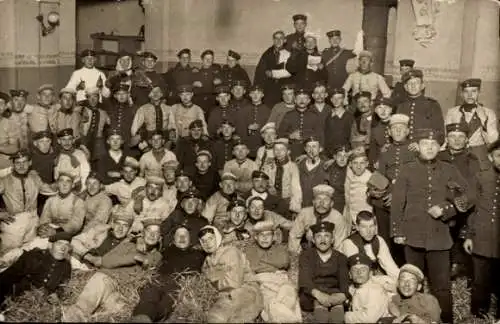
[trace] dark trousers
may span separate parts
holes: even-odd
[[[464,239],[463,238],[464,234],[463,232],[467,222],[467,217],[470,215],[463,213],[454,218],[456,222],[454,226],[450,228],[450,233],[452,237],[454,243],[452,247],[451,254],[451,263],[460,265],[464,267],[465,273],[469,277],[472,273],[472,263],[471,256],[464,251],[463,246]]]
[[[178,285],[173,278],[166,279],[163,283],[151,283],[145,286],[141,292],[139,302],[134,309],[132,314],[133,316],[140,315],[146,315],[154,322],[158,322],[169,317],[172,314],[176,300],[173,296],[175,296],[175,292],[179,289]]]
[[[500,269],[500,258],[490,258],[477,255],[472,255],[473,271],[472,291],[471,300],[471,312],[474,314],[483,313],[487,313],[490,307],[491,293],[495,293],[497,300],[500,300],[500,279],[498,279],[498,272]],[[500,310],[498,306],[498,301],[497,302],[497,318],[500,317]]]
[[[450,250],[436,251],[428,251],[422,248],[417,248],[409,246],[405,246],[405,252],[406,262],[414,265],[420,268],[426,275],[430,282],[430,288],[431,292],[437,299],[440,305],[442,311],[441,318],[444,323],[453,323],[452,297],[451,292],[450,263]]]

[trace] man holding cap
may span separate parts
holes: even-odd
[[[446,124],[457,123],[462,125],[467,131],[468,144],[471,150],[480,160],[482,165],[488,166],[487,151],[487,146],[498,139],[498,119],[495,111],[482,105],[479,101],[479,97],[481,89],[482,80],[474,78],[463,81],[461,85],[461,96],[463,100],[463,104],[449,109],[446,114],[445,121]]]
[[[330,44],[330,48],[325,48],[322,53],[322,61],[328,74],[328,88],[331,89],[341,88],[348,77],[346,67],[348,60],[352,59],[356,57],[352,50],[341,47],[342,38],[341,37],[341,30],[332,30],[326,33]]]
[[[313,234],[311,228],[314,224],[321,222],[329,222],[335,225],[332,229],[332,233],[334,239],[332,243],[335,249],[339,250],[344,239],[349,235],[350,229],[350,225],[340,213],[334,208],[332,198],[334,192],[333,188],[327,185],[322,184],[313,187],[313,206],[302,209],[293,222],[289,238],[289,251],[294,254],[299,254],[302,249],[301,244],[302,238],[305,234],[308,242],[313,241]]]
[[[240,54],[230,49],[227,54],[227,58],[226,62],[227,64],[222,66],[222,72],[221,70],[223,84],[230,86],[232,85],[234,81],[244,81],[247,85],[251,84],[250,78],[249,78],[248,74],[245,69],[241,67],[239,63],[241,58]]]
[[[326,221],[321,221],[311,226],[312,236],[314,247],[310,247],[302,251],[299,258],[299,276],[298,280],[299,294],[301,309],[306,312],[312,312],[316,323],[334,323],[343,322],[344,314],[344,305],[348,292],[348,277],[347,258],[337,250],[333,248],[334,243],[334,238],[333,234],[335,227],[333,223]]]
[[[77,91],[76,100],[78,102],[85,100],[85,91],[86,89],[94,86],[100,89],[100,92],[103,97],[109,97],[110,92],[106,85],[106,75],[94,66],[97,60],[96,51],[89,49],[85,49],[80,55],[83,66],[79,69],[74,71],[71,76],[66,87]]]
[[[391,216],[392,227],[391,234],[396,244],[404,244],[406,261],[417,266],[422,270],[427,266],[432,292],[437,298],[443,311],[442,320],[447,323],[452,322],[453,318],[450,276],[450,250],[453,243],[450,233],[448,221],[457,215],[458,206],[456,202],[450,195],[451,187],[458,188],[467,195],[469,186],[456,167],[450,164],[436,159],[438,153],[440,149],[440,140],[444,137],[432,129],[420,129],[415,131],[414,140],[418,141],[419,157],[414,161],[401,166],[401,172],[392,189]]]

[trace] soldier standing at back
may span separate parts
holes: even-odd
[[[245,82],[248,86],[251,82],[247,72],[239,63],[241,56],[240,54],[232,50],[229,50],[227,56],[227,64],[222,67],[222,80],[223,84],[231,87],[235,81],[241,81]]]
[[[197,73],[198,69],[191,66],[191,49],[185,48],[176,53],[179,61],[175,66],[170,69],[163,75],[165,80],[168,91],[165,96],[167,100],[167,105],[172,105],[176,103],[181,103],[177,92],[178,87],[185,85],[192,85],[194,81],[193,78],[193,73]]]
[[[396,108],[397,113],[404,114],[410,117],[409,126],[409,133],[408,137],[410,141],[410,150],[417,151],[418,146],[414,138],[414,131],[417,129],[432,129],[441,136],[438,140],[441,145],[444,141],[444,121],[442,111],[440,105],[435,99],[424,96],[425,85],[423,79],[423,72],[420,70],[411,70],[404,75],[402,79],[405,89],[408,95],[408,100],[398,105],[397,110]]]
[[[391,97],[396,106],[401,103],[402,103],[407,100],[408,96],[406,91],[404,87],[404,83],[402,81],[398,81],[394,86],[393,91]],[[415,62],[414,60],[410,59],[403,59],[399,61],[400,67],[400,72],[401,76],[413,69]]]
[[[195,95],[193,101],[196,105],[200,106],[203,110],[207,120],[211,109],[215,103],[215,87],[222,83],[221,76],[221,70],[220,65],[214,63],[214,52],[209,49],[202,52],[201,56],[202,64],[199,70],[193,74],[193,83]]]
[[[342,39],[340,30],[333,30],[326,33],[331,47],[325,49],[322,53],[322,62],[328,74],[328,88],[331,89],[341,88],[348,77],[348,73],[346,67],[348,60],[356,57],[352,50],[346,49],[340,46]]]
[[[475,154],[479,159],[482,165],[487,166],[489,163],[487,156],[487,146],[498,139],[498,120],[495,111],[478,103],[478,99],[482,83],[481,79],[469,79],[464,81],[461,85],[462,90],[461,95],[464,102],[462,105],[451,108],[448,110],[445,118],[446,124],[455,123],[461,123],[467,131],[468,142],[471,152]]]
[[[305,32],[307,25],[307,16],[303,14],[296,14],[292,16],[294,24],[295,32],[286,36],[286,41],[285,48],[290,51],[294,51],[296,50],[300,51],[304,50],[305,38]]]
[[[135,86],[135,104],[139,107],[145,104],[149,103],[149,95],[151,90],[153,86],[157,86],[161,89],[164,94],[167,93],[167,87],[162,74],[158,73],[155,68],[158,58],[154,53],[147,51],[140,55],[141,59],[141,68],[134,72],[135,76],[134,84]]]

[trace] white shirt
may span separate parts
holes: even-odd
[[[85,82],[85,89],[83,90],[78,90],[76,98],[78,102],[86,99],[86,95],[85,91],[87,89],[97,86],[97,83],[100,75],[103,83],[103,87],[101,91],[101,95],[105,97],[109,97],[110,93],[109,89],[105,87],[106,78],[105,74],[101,71],[96,68],[89,69],[84,67],[74,71],[71,76],[65,88],[70,88],[75,90],[82,80]]]

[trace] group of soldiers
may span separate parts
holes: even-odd
[[[157,268],[161,281],[144,287],[131,319],[138,322],[159,321],[170,316],[176,303],[172,294],[178,287],[173,275],[188,269],[202,272],[218,291],[218,298],[207,314],[209,322],[250,322],[259,317],[266,322],[302,322],[304,312],[310,312],[316,322],[373,323],[453,323],[451,280],[462,275],[471,279],[473,316],[488,317],[491,293],[499,293],[499,285],[493,280],[500,255],[497,197],[500,190],[500,143],[498,139],[498,120],[494,111],[480,104],[481,79],[467,79],[460,85],[463,103],[444,112],[437,101],[425,96],[424,76],[411,59],[400,60],[402,79],[391,89],[382,76],[372,71],[373,56],[367,50],[356,53],[342,47],[340,30],[327,32],[331,47],[319,52],[316,36],[306,32],[307,16],[293,15],[295,33],[288,35],[279,30],[272,34],[273,44],[261,56],[252,82],[240,63],[241,55],[230,49],[225,66],[215,65],[213,50],[202,51],[200,68],[192,66],[190,49],[178,51],[179,62],[164,74],[155,71],[157,56],[151,52],[140,53],[141,67],[133,68],[133,54],[120,53],[115,70],[107,75],[95,67],[96,54],[92,49],[81,52],[82,68],[74,71],[66,87],[58,91],[49,83],[38,88],[34,103],[28,103],[29,92],[19,89],[0,94],[0,189],[4,207],[1,219],[0,297],[16,296],[33,286],[47,288],[50,303],[57,300],[59,286],[70,278],[72,270],[107,269],[136,265]],[[63,309],[63,321],[85,321],[99,308],[118,311],[128,302],[116,289],[117,284],[101,270],[90,277],[76,303]],[[298,283],[294,283],[287,272],[294,257],[299,258]],[[346,67],[349,60],[357,62],[358,69],[348,75]],[[240,249],[242,242],[254,242]],[[430,292],[421,290],[426,282]]]

